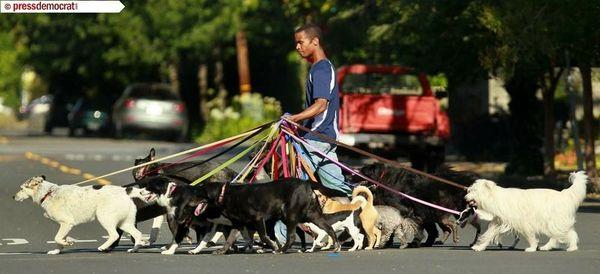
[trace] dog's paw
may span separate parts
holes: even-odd
[[[578,249],[578,247],[576,246],[572,246],[574,247],[569,247],[565,250],[568,252],[571,252],[579,250]]]
[[[159,249],[162,251],[166,251],[168,249],[169,245],[164,245],[166,246],[163,246]]]
[[[265,253],[265,250],[261,248],[261,249],[256,250],[256,253],[261,254]]]
[[[111,251],[110,248],[100,247],[98,247],[97,250],[104,253],[107,253]]]
[[[486,247],[481,245],[475,245],[471,246],[471,249],[475,251],[482,251],[486,249]]]
[[[190,251],[189,249],[188,254],[194,255],[198,254],[201,250],[202,249],[193,249],[191,250]]]
[[[538,249],[541,251],[549,251],[553,249],[553,247],[551,246],[543,246]]]
[[[46,253],[49,255],[55,255],[60,254],[61,250],[59,249],[53,249],[55,250],[51,250]]]
[[[524,250],[526,252],[533,252],[537,251],[537,248],[535,247],[529,247]]]
[[[222,255],[226,254],[227,250],[219,249],[220,250],[216,250],[211,253],[214,255]]]
[[[366,247],[365,250],[373,250],[373,247]]]
[[[172,255],[176,252],[173,250],[167,249],[169,250],[165,250],[160,253],[163,255]]]
[[[139,250],[140,246],[135,246],[132,248],[127,250],[128,253],[137,253]]]

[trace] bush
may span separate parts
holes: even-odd
[[[265,123],[279,119],[282,114],[281,105],[279,101],[271,97],[263,97],[257,93],[246,93],[241,95],[236,95],[232,100],[231,105],[224,108],[215,107],[210,110],[210,115],[207,120],[206,125],[202,133],[194,138],[198,143],[206,143],[224,139],[228,137],[236,135]]]

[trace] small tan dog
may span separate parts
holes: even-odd
[[[323,213],[328,214],[344,211],[353,211],[362,207],[362,211],[359,216],[360,219],[368,240],[368,246],[364,249],[371,250],[375,245],[377,237],[381,232],[377,229],[376,225],[379,215],[373,204],[373,196],[370,190],[364,186],[358,186],[353,191],[351,203],[343,203],[333,198],[325,196],[317,190],[313,191],[317,194],[320,203],[323,209]]]

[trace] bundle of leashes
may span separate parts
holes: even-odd
[[[411,168],[399,163],[344,144],[324,135],[302,126],[284,117],[279,121],[273,121],[262,125],[238,135],[205,145],[161,158],[128,168],[110,173],[99,177],[76,183],[81,184],[170,159],[190,153],[192,154],[165,166],[176,165],[190,159],[199,157],[239,139],[239,141],[220,152],[204,160],[184,168],[171,171],[167,175],[172,174],[204,164],[228,153],[257,136],[269,128],[271,129],[268,134],[254,140],[252,144],[211,171],[191,183],[191,185],[199,184],[240,159],[256,148],[259,144],[264,143],[258,151],[232,181],[226,183],[226,185],[236,182],[241,183],[254,171],[253,175],[248,179],[248,183],[255,182],[259,173],[270,160],[271,164],[271,179],[276,180],[283,176],[284,178],[295,177],[317,181],[317,176],[305,159],[307,157],[306,148],[308,148],[337,165],[341,168],[369,182],[395,194],[430,207],[458,215],[458,211],[439,206],[398,191],[376,180],[368,177],[336,160],[330,158],[327,154],[312,146],[297,133],[297,129],[313,134],[326,142],[340,146],[367,157],[372,158],[380,162],[438,181],[445,183],[464,190],[466,187],[451,181]],[[280,165],[283,174],[278,173]],[[147,173],[155,172],[156,170],[144,172]]]

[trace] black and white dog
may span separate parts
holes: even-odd
[[[187,236],[190,226],[196,230],[198,238],[198,246],[194,249],[189,251],[190,254],[197,254],[208,246],[208,242],[216,237],[218,239],[230,230],[231,223],[217,211],[211,209],[207,214],[198,217],[190,216],[182,222],[178,222],[176,216],[193,194],[194,187],[190,186],[189,182],[166,176],[158,175],[147,177],[139,181],[140,185],[145,187],[141,189],[133,188],[128,188],[129,195],[143,200],[149,203],[155,203],[165,209],[169,226],[173,235],[173,240],[169,246],[164,248],[161,253],[167,255],[173,254],[182,241]]]
[[[185,183],[189,183],[203,176],[219,166],[219,163],[213,162],[190,161],[186,162],[173,164],[168,162],[156,163],[131,170],[134,179],[140,188],[145,188],[144,178],[160,175],[167,176],[178,182]],[[165,215],[165,208],[156,204],[151,203],[138,209],[138,213],[136,217],[136,222],[144,221],[154,218],[148,244],[154,243],[158,237],[159,230],[166,216],[171,231],[175,236],[175,222]],[[236,175],[235,171],[229,168],[225,168],[206,180],[207,182],[228,181],[232,180]],[[151,148],[147,157],[135,159],[134,164],[135,166],[154,161],[156,153],[155,149]],[[198,240],[201,239],[205,229],[201,227],[198,227],[196,235]],[[217,234],[214,238],[218,239],[221,234]],[[217,241],[213,238],[210,243]]]
[[[313,189],[314,185],[309,182],[294,178],[285,178],[273,182],[248,184],[207,183],[195,188],[193,197],[186,202],[184,207],[176,213],[178,220],[183,223],[192,214],[199,216],[210,208],[216,208],[231,221],[233,229],[229,236],[225,245],[217,254],[224,254],[233,243],[237,234],[233,232],[241,229],[249,228],[257,231],[262,242],[270,246],[275,252],[284,253],[290,248],[295,239],[296,226],[301,223],[311,222],[321,229],[325,230],[334,242],[334,251],[338,252],[340,247],[333,229],[324,218],[318,201]],[[267,229],[265,221],[281,220],[287,227],[287,240],[284,246],[280,248],[267,236]]]

